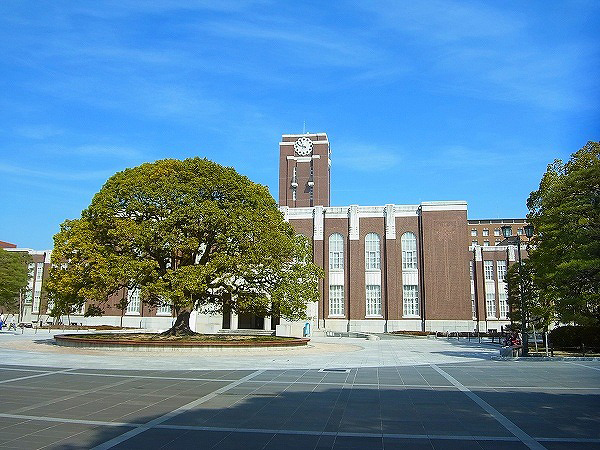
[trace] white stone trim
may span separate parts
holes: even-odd
[[[312,140],[310,141],[314,144],[313,145],[325,144],[329,144],[329,141],[327,140]],[[290,142],[286,141],[282,141],[278,143],[281,146],[293,146],[295,143],[295,141]]]
[[[421,202],[421,210],[426,212],[433,211],[445,211],[452,210],[467,211],[467,201],[430,201],[428,202]]]
[[[410,271],[403,271],[402,274],[402,285],[419,285],[418,278],[418,272],[417,270],[414,270]]]
[[[348,212],[349,220],[349,240],[359,240],[360,234],[359,226],[358,205],[350,205]]]
[[[395,215],[394,217],[395,209],[393,204],[386,204],[384,208],[385,224],[385,238],[388,240],[395,240],[396,238]]]
[[[314,155],[310,156],[287,156],[286,159],[289,160],[293,160],[297,162],[309,162],[313,159],[320,159],[321,155]]]
[[[329,285],[344,285],[344,272],[343,270],[339,270],[331,269],[329,272]]]
[[[381,286],[381,270],[370,270],[365,272],[365,285],[377,285]],[[382,294],[383,296],[383,291]]]
[[[323,206],[315,206],[313,209],[313,239],[322,241],[323,237],[324,217]]]
[[[279,209],[283,216],[283,218],[285,222],[289,222],[289,207],[287,206],[280,206]]]

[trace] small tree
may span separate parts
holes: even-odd
[[[532,265],[526,260],[522,262],[521,273],[519,273],[519,263],[516,263],[509,267],[506,274],[505,280],[507,284],[507,298],[509,306],[509,317],[511,321],[511,328],[522,331],[521,286],[522,286],[527,316],[528,325],[534,327],[538,330],[547,331],[549,326],[555,320],[554,300],[545,292],[539,289],[536,280],[536,275]]]
[[[155,307],[165,303],[171,304],[178,315],[174,325],[167,333],[175,334],[190,333],[189,318],[192,308],[221,312],[226,301],[233,312],[250,312],[260,315],[279,314],[292,320],[304,317],[307,302],[318,300],[318,283],[323,271],[311,262],[311,251],[306,239],[296,235],[293,229],[283,218],[267,188],[254,183],[231,168],[226,168],[205,159],[194,158],[182,161],[170,159],[149,163],[117,173],[108,180],[79,219],[65,221],[55,239],[53,262],[68,262],[65,268],[51,271],[48,286],[49,293],[68,304],[79,304],[86,298],[95,303],[106,302],[108,297],[123,288],[130,289],[139,287],[143,301]]]
[[[559,319],[563,322],[573,322],[584,325],[600,325],[600,142],[589,142],[586,146],[573,154],[567,163],[557,160],[550,164],[540,183],[539,189],[531,193],[527,202],[529,210],[528,219],[536,230],[529,253],[529,258],[536,274],[536,284],[545,297],[554,298]]]
[[[28,265],[31,261],[30,254],[23,252],[10,252],[0,248],[0,309],[5,312],[14,313],[18,311],[20,296],[27,290],[29,277]]]

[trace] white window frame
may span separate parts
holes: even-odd
[[[501,230],[499,228],[495,228],[494,231],[494,236],[501,236]]]
[[[43,263],[38,263],[36,266],[36,281],[41,281],[43,277],[43,271],[44,267]]]
[[[474,280],[474,261],[469,261],[469,266],[470,280]]]
[[[162,304],[156,308],[156,315],[159,316],[172,316],[172,304],[166,303]]]
[[[507,271],[507,262],[504,260],[498,260],[497,262],[496,260],[497,276],[497,280],[500,282],[504,281]]]
[[[366,291],[366,317],[382,317],[382,308],[381,289],[381,285],[366,285],[365,289]]]
[[[495,319],[497,318],[497,314],[495,298],[495,293],[491,292],[487,292],[486,295],[486,315],[488,319]]]
[[[403,285],[403,317],[409,317],[416,318],[420,317],[420,311],[419,298],[418,285]]]
[[[365,237],[365,270],[380,270],[381,266],[381,254],[380,249],[381,239],[377,233],[368,233]]]
[[[329,236],[329,269],[332,271],[343,271],[344,267],[344,240],[343,236],[339,233],[334,233]]]
[[[473,293],[471,293],[471,298],[472,316],[473,320],[475,320],[477,319],[475,299],[475,294]]]
[[[507,293],[505,292],[500,291],[499,294],[499,305],[500,319],[508,319],[509,308],[508,303]]]
[[[476,237],[478,235],[477,230],[478,229],[473,229],[475,228],[471,229],[471,235],[472,237]]]
[[[37,288],[34,292],[32,306],[32,313],[38,313],[39,311],[41,299],[41,290]]]
[[[125,315],[140,315],[141,311],[141,306],[140,291],[137,287],[136,289],[128,290],[127,294],[128,302],[126,310]]]
[[[478,240],[472,240],[471,245],[474,246],[480,245],[478,243]]]
[[[410,271],[417,270],[418,266],[417,249],[417,244],[416,235],[411,232],[407,232],[402,235],[401,239],[402,259],[402,271]]]
[[[345,313],[344,285],[329,285],[329,317],[344,317]]]
[[[489,229],[485,228],[484,228],[482,232],[482,236],[486,237],[489,236]]]
[[[484,260],[484,279],[489,281],[490,280],[494,280],[494,275],[493,260]]]
[[[488,240],[484,240],[483,245],[484,246],[490,246],[490,241]]]

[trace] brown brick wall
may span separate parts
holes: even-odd
[[[423,274],[425,285],[422,291],[425,296],[425,320],[471,320],[471,309],[468,264],[468,260],[464,249],[468,247],[467,237],[463,231],[466,224],[466,211],[423,211],[421,217],[423,256]]]

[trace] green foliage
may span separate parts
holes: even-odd
[[[513,330],[522,330],[521,299],[521,285],[523,290],[523,294],[527,315],[528,331],[533,327],[537,330],[547,330],[550,324],[554,322],[555,317],[554,300],[549,294],[540,290],[536,282],[536,275],[533,266],[525,259],[521,266],[521,273],[519,273],[519,263],[514,264],[509,267],[506,274],[505,280],[507,284],[507,299],[509,306],[509,316]]]
[[[535,269],[538,288],[556,301],[556,311],[561,321],[592,325],[600,324],[600,142],[589,142],[586,146],[573,154],[567,163],[557,160],[550,164],[540,183],[539,189],[531,193],[527,203],[529,210],[528,219],[537,231],[530,248],[530,260]]]
[[[104,314],[104,310],[100,307],[98,305],[90,304],[92,305],[88,305],[86,310],[84,314],[84,317],[90,317],[101,316]]]
[[[584,326],[563,326],[553,329],[550,333],[550,341],[553,347],[558,348],[581,347],[581,345],[585,345],[587,347],[600,348],[600,327]]]
[[[24,293],[27,288],[29,276],[28,269],[28,265],[31,261],[30,255],[24,252],[10,252],[0,248],[0,310],[10,312],[17,312],[19,303],[19,295]]]
[[[55,239],[53,259],[57,266],[51,272],[47,286],[49,297],[56,302],[79,306],[86,299],[99,303],[107,301],[107,297],[122,288],[141,290],[141,298],[150,305],[172,304],[178,313],[197,307],[213,312],[222,311],[225,301],[234,312],[251,312],[261,315],[279,314],[291,319],[303,317],[307,302],[317,300],[318,281],[323,272],[310,261],[310,249],[305,239],[296,236],[291,226],[285,222],[267,188],[252,182],[231,168],[226,168],[205,159],[194,158],[182,161],[169,159],[146,164],[117,173],[108,180],[79,219],[65,221]],[[61,262],[68,262],[66,267],[59,267]]]

